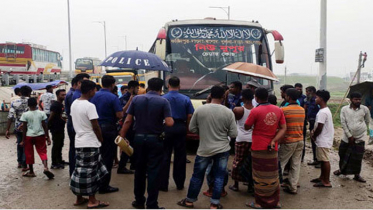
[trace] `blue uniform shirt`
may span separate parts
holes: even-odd
[[[108,89],[104,88],[100,89],[90,101],[92,103],[96,106],[96,109],[99,117],[98,121],[100,125],[105,124],[110,124],[115,125],[117,121],[116,117],[116,113],[122,111],[118,97],[114,94],[109,91]]]
[[[119,98],[120,104],[123,108],[127,103],[129,100],[131,96],[132,95],[128,92],[126,93]]]
[[[75,91],[75,89],[71,88],[70,89],[66,95],[65,100],[65,110],[66,114],[68,117],[67,127],[68,126],[72,126],[72,119],[70,115],[71,110],[71,106],[73,102],[73,95]]]
[[[162,97],[166,98],[169,102],[171,107],[172,115],[173,119],[186,121],[187,119],[187,115],[189,114],[193,114],[194,110],[193,106],[189,97],[179,93],[178,91],[170,91]]]
[[[172,117],[171,112],[170,103],[164,98],[160,96],[154,91],[149,91],[148,93],[141,95],[135,96],[132,101],[126,113],[132,115],[136,118],[136,122],[134,126],[134,130],[136,131],[136,134],[157,134],[155,135],[161,134],[164,130],[163,120],[168,117]]]
[[[235,107],[240,106],[241,106],[242,98],[241,93],[237,94],[239,95],[233,95],[233,97],[231,93],[228,97],[228,101],[229,107],[232,111]]]
[[[82,93],[81,94],[81,90],[77,89],[76,89],[73,94],[72,98],[72,102],[71,103],[77,99],[80,98]]]
[[[319,110],[319,108],[315,101],[316,97],[312,97],[310,100],[305,102],[306,106],[307,104],[307,108],[306,112],[307,114],[306,117],[307,115],[307,120],[315,120],[316,118],[316,116]]]
[[[307,97],[303,94],[298,98],[299,104],[301,107],[304,107],[306,98]]]

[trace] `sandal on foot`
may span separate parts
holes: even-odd
[[[26,168],[22,168],[22,172],[30,171],[29,170],[29,168],[27,166]]]
[[[224,190],[223,192],[222,190],[221,197],[226,197],[228,193],[226,193],[228,192]],[[212,195],[211,196],[212,198]]]
[[[316,178],[314,179],[313,179],[309,182],[317,183],[321,182],[320,178]]]
[[[190,203],[189,205],[185,202],[187,202],[186,199],[187,198],[182,199],[181,201],[177,202],[178,205],[183,207],[192,208],[194,207],[193,202],[190,206]]]
[[[238,187],[237,187],[233,185],[229,186],[229,189],[233,191],[237,191],[236,192],[239,190]]]
[[[275,208],[277,209],[281,209],[282,207],[282,205],[281,204],[277,204]]]
[[[54,178],[54,174],[51,172],[46,170],[43,172],[48,178],[49,179],[53,179]]]
[[[255,203],[253,202],[249,203],[246,203],[246,207],[247,206],[254,209],[264,209],[260,206],[255,206]]]
[[[339,170],[337,170],[332,173],[337,176],[341,175],[341,171]]]
[[[33,173],[30,173],[29,171],[25,173],[21,176],[26,177],[35,177],[37,176]]]
[[[78,203],[74,203],[73,205],[75,206],[79,206],[85,204],[89,202],[89,199],[87,198],[83,198],[83,200],[82,201]]]
[[[212,197],[212,191],[211,193],[208,189],[207,191],[203,192],[203,196],[204,195],[208,197]]]
[[[360,176],[356,177],[356,175],[353,179],[356,181],[363,183],[367,183],[365,182],[367,181]]]
[[[92,206],[87,206],[87,209],[90,209],[101,208],[109,206],[109,203],[98,201],[98,205]]]
[[[210,205],[210,209],[223,209],[223,207],[220,203],[218,204],[213,204],[211,203]],[[213,207],[215,208],[212,208]]]
[[[327,186],[325,185],[321,182],[319,182],[315,184],[314,183],[313,187],[326,188],[332,188],[331,184],[330,186]]]

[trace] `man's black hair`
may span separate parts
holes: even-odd
[[[102,86],[105,88],[111,87],[114,83],[115,84],[116,81],[114,77],[110,75],[104,75],[102,78]]]
[[[252,90],[250,89],[244,89],[242,92],[242,98],[246,100],[252,100],[254,98],[254,94]]]
[[[71,84],[73,86],[77,84],[77,80],[75,76],[73,79],[72,77]]]
[[[268,102],[271,104],[276,106],[277,104],[277,97],[274,95],[272,94],[268,96]]]
[[[174,76],[173,76],[168,80],[168,84],[172,87],[177,88],[175,87],[179,87],[180,83],[180,79],[178,77]]]
[[[267,101],[268,99],[268,93],[267,89],[259,87],[259,89],[258,87],[255,91],[255,95],[259,100],[263,101]]]
[[[18,87],[14,89],[15,96],[16,94],[17,96],[20,92],[20,87],[19,89]]]
[[[304,88],[303,87],[303,85],[301,83],[297,83],[293,86],[296,87]]]
[[[89,79],[90,77],[90,75],[86,73],[79,73],[81,74],[77,74],[75,77],[76,79],[76,83],[80,82],[85,78]]]
[[[96,87],[96,83],[92,81],[88,80],[83,80],[81,83],[81,90],[82,94],[86,94],[90,91],[95,89]]]
[[[309,86],[305,88],[307,89],[305,90],[308,90],[314,93],[316,92],[316,88],[313,86]]]
[[[322,98],[325,103],[330,99],[330,95],[329,91],[325,90],[318,90],[316,93],[317,96],[321,98]]]
[[[352,101],[353,98],[357,98],[361,99],[362,98],[362,94],[359,92],[354,92],[350,94],[350,98]]]
[[[223,87],[216,85],[212,87],[211,90],[211,98],[214,99],[219,99],[223,98],[223,97],[225,93],[225,91]]]
[[[123,90],[128,89],[130,88],[126,85],[122,85],[124,86],[121,86],[121,91],[125,91]]]
[[[46,88],[46,90],[49,90],[54,87],[51,85],[47,85]]]
[[[152,79],[148,80],[148,87],[149,91],[161,91],[164,84],[163,80],[159,78],[150,78]]]
[[[145,88],[145,84],[144,83],[140,83],[139,87],[140,85],[140,87]]]
[[[282,86],[281,85],[280,90],[283,91],[285,93],[287,89],[292,88],[294,88],[294,86],[290,85],[286,85],[286,84]]]
[[[64,89],[60,89],[56,91],[56,96],[58,97],[61,92],[66,92],[66,90]]]
[[[37,106],[37,102],[36,98],[32,98],[32,97],[28,99],[28,106],[31,107],[36,107]]]
[[[139,82],[137,81],[132,80],[130,81],[129,81],[128,85],[128,89],[131,89],[132,87],[135,88],[139,86]]]
[[[298,91],[294,88],[290,88],[285,91],[287,92],[285,92],[287,96],[289,96],[291,100],[296,101],[299,97],[299,93],[300,95],[299,91]]]
[[[26,97],[30,96],[30,95],[32,91],[31,87],[30,87],[26,85],[24,87],[23,85],[20,89],[21,94],[22,96],[26,96]]]
[[[99,91],[101,89],[101,85],[100,84],[96,84],[96,91]]]
[[[242,83],[239,81],[233,81],[235,82],[230,83],[234,85],[234,87],[239,88],[237,89],[242,90]]]

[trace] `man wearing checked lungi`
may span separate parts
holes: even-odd
[[[361,100],[362,96],[359,92],[355,92],[350,95],[351,104],[344,106],[341,110],[340,117],[342,126],[344,133],[339,149],[339,154],[340,158],[339,165],[339,170],[334,171],[334,175],[339,176],[340,174],[349,175],[349,174],[354,175],[354,180],[364,183],[367,181],[360,176],[362,161],[365,149],[365,142],[368,138],[367,133],[367,127],[369,126],[370,118],[370,113],[369,109],[365,106],[361,104]]]
[[[81,97],[74,101],[71,106],[71,115],[73,122],[73,126],[76,133],[75,138],[76,161],[75,168],[71,177],[70,188],[77,197],[77,199],[73,206],[81,205],[88,203],[87,208],[99,208],[109,206],[109,203],[96,200],[95,195],[98,190],[103,177],[108,174],[108,172],[104,164],[103,164],[99,149],[103,140],[100,127],[98,123],[98,116],[95,105],[88,101],[95,95],[96,85],[93,81],[85,80],[81,82]],[[82,197],[84,196],[89,196],[89,199]]]

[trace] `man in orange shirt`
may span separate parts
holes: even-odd
[[[303,108],[296,102],[299,97],[299,92],[294,88],[288,88],[285,93],[285,99],[289,104],[288,106],[280,108],[284,113],[284,115],[286,120],[287,128],[284,138],[280,142],[279,154],[279,158],[281,163],[281,167],[283,170],[290,160],[290,168],[288,182],[282,185],[285,187],[284,192],[291,194],[297,194],[297,184],[299,179],[301,159],[304,142],[303,141],[303,129],[305,116],[305,112]]]

